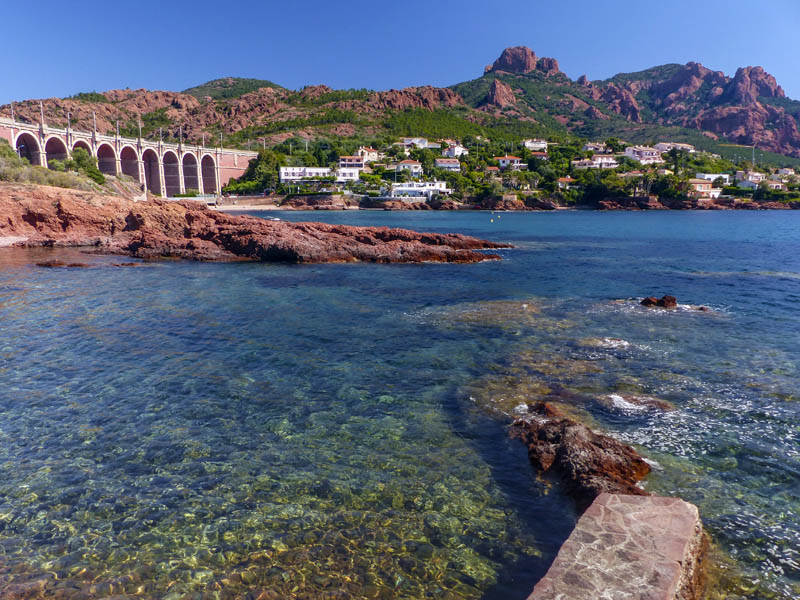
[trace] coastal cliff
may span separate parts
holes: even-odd
[[[509,246],[456,234],[418,233],[410,230],[381,227],[355,227],[317,223],[292,223],[219,213],[193,201],[175,202],[156,200],[137,202],[118,197],[36,185],[0,184],[0,245],[33,246],[94,246],[98,251],[144,258],[178,258],[221,261],[244,260],[287,263],[366,262],[392,263],[437,262],[473,263],[500,257],[477,251]]]

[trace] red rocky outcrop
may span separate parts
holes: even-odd
[[[249,260],[273,262],[310,263],[363,261],[384,263],[399,262],[448,262],[471,263],[499,257],[475,251],[506,246],[456,234],[417,233],[409,230],[380,227],[355,227],[317,223],[293,223],[269,221],[254,217],[229,215],[211,210],[191,201],[171,202],[156,200],[136,203],[122,198],[41,186],[1,184],[0,189],[0,237],[25,246],[95,246],[98,250],[144,258],[174,257],[201,260]]]
[[[623,116],[630,121],[638,123],[642,121],[640,112],[640,108],[634,96],[629,89],[613,84],[609,84],[600,92],[600,98],[607,103],[610,109]]]
[[[785,94],[783,90],[777,83],[776,79],[761,67],[746,67],[738,69],[725,95],[726,100],[743,105],[748,105],[756,103],[759,96],[784,98]]]
[[[553,75],[560,72],[557,60],[552,58],[538,58],[530,48],[523,46],[505,48],[500,56],[493,64],[486,67],[483,73],[496,72],[504,72],[518,74],[526,74],[537,70],[547,75]]]
[[[378,109],[404,110],[412,108],[422,108],[430,110],[442,107],[451,107],[463,104],[463,100],[460,95],[448,88],[438,88],[430,86],[404,88],[403,90],[392,90],[384,92],[376,92],[367,103],[371,107]]]
[[[574,497],[579,507],[585,508],[602,492],[632,495],[648,495],[635,484],[650,472],[650,467],[634,449],[607,436],[595,433],[585,426],[567,417],[551,404],[540,402],[533,406],[529,406],[529,416],[516,420],[511,428],[511,437],[520,438],[527,447],[531,463],[541,473],[553,472],[564,481],[567,493]]]
[[[492,83],[490,90],[485,99],[484,104],[486,106],[502,108],[512,105],[516,103],[516,98],[511,87],[502,81],[495,79]]]

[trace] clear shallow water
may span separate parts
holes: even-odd
[[[620,438],[636,444],[659,466],[646,482],[652,491],[678,495],[698,504],[715,541],[736,561],[731,575],[723,575],[719,596],[796,598],[800,579],[800,448],[798,422],[800,219],[795,213],[574,213],[540,214],[488,213],[280,212],[282,218],[461,232],[515,243],[500,262],[477,265],[342,265],[296,266],[163,263],[141,268],[39,269],[29,263],[47,252],[0,252],[0,554],[4,591],[42,588],[48,593],[178,598],[211,597],[221,588],[232,598],[265,588],[282,597],[522,598],[542,574],[575,521],[571,506],[554,487],[535,481],[522,448],[506,438],[507,415],[523,400],[556,399]],[[624,299],[666,293],[713,311],[649,312]],[[653,396],[673,403],[674,411],[640,411],[608,400],[609,393]]]

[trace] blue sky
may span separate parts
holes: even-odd
[[[242,0],[225,3],[200,0],[76,1],[39,0],[31,6],[16,2],[4,8],[0,84],[0,103],[21,99],[71,95],[77,92],[127,87],[178,90],[226,75],[269,79],[292,89],[321,82],[336,88],[362,87],[384,89],[426,84],[445,86],[478,77],[506,46],[528,45],[540,56],[557,57],[564,72],[574,79],[584,73],[591,79],[605,78],[622,71],[634,71],[669,62],[697,61],[732,76],[738,66],[760,65],[775,76],[790,97],[800,99],[800,69],[796,69],[795,42],[800,26],[800,4],[795,0],[768,0],[758,3],[735,0],[677,0],[655,3],[526,0],[510,3],[464,0],[407,0],[389,3],[370,0],[283,2]]]

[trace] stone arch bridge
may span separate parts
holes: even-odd
[[[194,190],[203,195],[220,195],[222,187],[232,178],[241,176],[247,168],[249,161],[257,156],[256,152],[235,149],[213,148],[197,145],[164,143],[89,132],[54,128],[41,123],[37,124],[24,123],[0,117],[0,138],[6,139],[17,152],[32,164],[47,167],[52,160],[64,160],[71,157],[74,149],[83,148],[97,159],[99,171],[109,175],[127,174],[153,194],[168,197]]]

